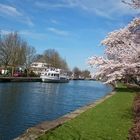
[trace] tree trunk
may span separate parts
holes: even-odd
[[[15,69],[12,65],[12,71],[11,75],[13,78],[14,74],[14,69]]]

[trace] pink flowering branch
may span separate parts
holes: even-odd
[[[115,81],[128,78],[128,75],[136,78],[140,75],[140,29],[140,19],[138,18],[136,18],[129,24],[124,28],[110,33],[108,35],[101,43],[102,45],[106,46],[105,55],[104,57],[100,57],[94,56],[90,58],[88,62],[90,66],[95,67],[96,67],[97,71],[93,76],[99,79],[100,79],[106,83],[114,82]]]
[[[123,3],[127,4],[136,9],[140,8],[140,0],[131,0],[131,2],[129,2],[126,0],[122,0]]]

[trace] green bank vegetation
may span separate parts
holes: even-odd
[[[95,107],[95,108],[90,109],[74,119],[51,131],[39,138],[37,139],[40,140],[127,140],[128,134],[128,132],[131,127],[133,122],[132,119],[133,119],[132,114],[132,104],[135,94],[133,94],[135,91],[131,89],[125,88],[127,87],[123,87],[121,88],[117,88],[116,90],[116,94],[111,97]]]

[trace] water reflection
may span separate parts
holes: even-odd
[[[99,82],[91,81],[71,81],[70,83],[62,84],[40,83],[0,83],[0,139],[6,140],[10,140],[24,132],[27,128],[37,124],[45,120],[52,120],[57,118],[67,113],[76,109],[77,108],[94,101],[102,97],[111,91],[111,87],[106,86]]]
[[[46,83],[48,84],[44,83],[41,83],[41,89],[40,87],[41,90],[39,91],[45,94],[51,94],[55,93],[58,94],[59,93],[59,89],[60,85],[59,83],[57,84],[58,83],[51,84],[53,83]]]

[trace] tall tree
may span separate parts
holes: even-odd
[[[34,61],[35,56],[36,52],[35,48],[30,46],[27,45],[29,44],[24,43],[23,47],[24,57],[25,60],[24,61],[25,67],[28,69],[33,61]]]
[[[60,66],[60,68],[67,70],[69,70],[68,64],[67,63],[65,59],[61,59]]]
[[[49,64],[53,67],[57,68],[68,69],[68,67],[67,63],[60,55],[55,49],[47,49],[46,51],[45,49],[42,60],[43,61]]]
[[[16,67],[25,65],[26,67],[30,67],[29,66],[33,59],[35,52],[35,48],[29,46],[27,42],[21,39],[21,38],[17,32],[11,32],[11,33],[4,35],[0,35],[0,59],[1,65],[5,66],[5,67],[9,66]],[[13,71],[12,72],[13,74]]]
[[[0,58],[1,64],[5,66],[6,68],[9,64],[10,66],[11,59],[13,54],[14,46],[15,48],[13,41],[14,38],[15,40],[16,33],[11,33],[7,35],[1,35],[0,40]]]
[[[36,54],[33,61],[36,62],[44,62],[43,57],[43,55],[41,54]]]
[[[107,83],[113,82],[117,80],[123,79],[126,80],[129,78],[139,85],[140,84],[138,79],[140,75],[140,19],[138,18],[137,18],[132,21],[132,22],[122,29],[112,32],[107,36],[105,40],[102,41],[102,44],[106,46],[107,46],[105,53],[105,57],[91,57],[89,60],[89,64],[92,66],[97,66],[97,70],[98,70],[94,76],[99,78],[106,82]]]
[[[23,54],[22,51],[22,45],[23,43],[19,35],[17,35],[19,34],[15,32],[14,34],[13,32],[11,38],[10,36],[11,40],[11,47],[10,45],[11,49],[11,52],[10,65],[15,66],[23,65],[23,63],[24,63],[22,59],[21,59]]]

